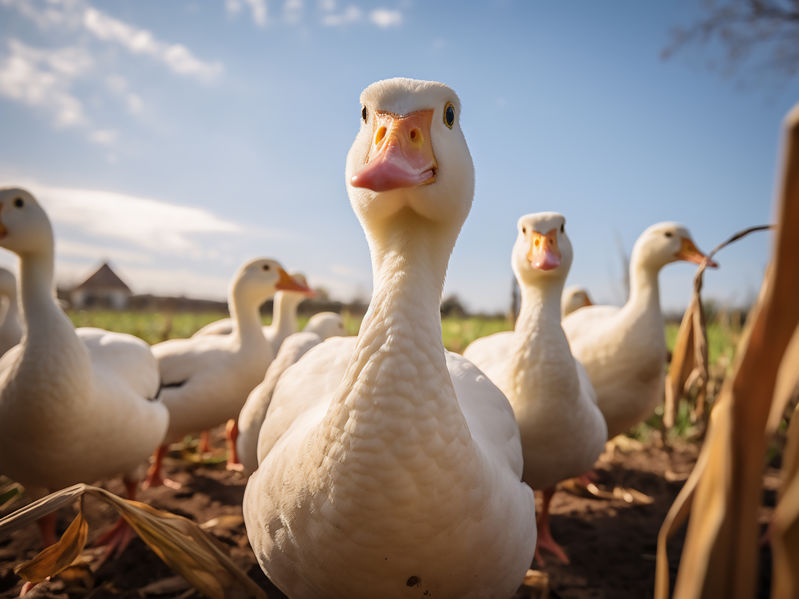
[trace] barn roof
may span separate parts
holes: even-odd
[[[87,291],[98,290],[118,289],[129,293],[133,293],[128,286],[111,268],[107,262],[104,262],[98,269],[84,281],[75,287],[74,290],[89,290]]]

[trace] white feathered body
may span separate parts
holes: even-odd
[[[256,556],[269,578],[293,599],[426,597],[457,598],[503,598],[511,596],[529,563],[535,539],[534,506],[531,490],[519,482],[521,471],[518,430],[509,405],[498,390],[475,367],[456,354],[447,354],[444,372],[434,367],[443,360],[399,334],[370,339],[333,338],[314,348],[279,381],[259,440],[259,467],[248,483],[244,504],[245,521]],[[357,382],[341,396],[341,382],[353,380],[353,369],[346,370],[353,352],[371,355],[361,364],[356,356]],[[418,356],[413,363],[396,356],[396,349],[404,356]],[[454,388],[457,399],[441,391]]]
[[[629,303],[622,308],[607,306],[589,306],[576,311],[564,319],[563,325],[574,355],[585,368],[597,394],[598,404],[607,422],[609,438],[624,433],[632,426],[648,417],[653,411],[662,397],[665,368],[666,347],[663,318],[658,305]]]
[[[251,473],[258,467],[257,452],[259,434],[266,415],[277,382],[284,372],[310,349],[322,341],[321,337],[315,333],[307,332],[299,332],[287,338],[282,345],[276,357],[269,366],[262,382],[252,390],[240,412],[238,422],[239,433],[236,443],[240,461],[246,473]]]
[[[163,386],[160,396],[170,413],[170,425],[165,441],[170,442],[178,440],[187,434],[202,431],[237,417],[251,390],[263,380],[265,372],[273,356],[269,345],[257,327],[254,332],[243,338],[238,335],[211,335],[166,341],[153,346],[152,351],[158,361]]]
[[[564,479],[577,476],[589,470],[603,450],[607,435],[605,423],[596,401],[596,396],[586,373],[572,356],[555,312],[553,322],[540,321],[536,327],[525,327],[521,317],[515,331],[499,333],[475,341],[467,347],[464,356],[474,362],[505,394],[512,406],[520,429],[524,460],[524,480],[535,489],[545,489]]]
[[[45,338],[32,337],[7,353],[0,361],[0,471],[26,486],[56,489],[80,482],[90,482],[136,471],[163,439],[168,423],[168,412],[155,398],[159,388],[157,364],[146,343],[132,336],[95,329],[73,329],[66,316],[54,306],[50,314],[37,314],[37,327],[49,331]]]

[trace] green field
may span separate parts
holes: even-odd
[[[204,325],[228,315],[223,313],[182,313],[115,311],[98,311],[67,311],[69,316],[76,327],[95,327],[132,334],[152,344],[171,338],[188,337]],[[443,341],[447,349],[460,353],[475,339],[512,328],[509,321],[503,318],[458,317],[447,317],[442,320]],[[728,325],[716,321],[708,323],[708,342],[710,363],[715,364],[721,359],[728,363],[732,361],[734,345],[739,333]],[[361,317],[343,314],[345,325],[350,334],[357,334]],[[679,326],[669,323],[666,327],[667,346],[672,350]],[[308,317],[300,317],[300,328],[305,325]],[[271,323],[271,317],[263,317],[264,325]]]

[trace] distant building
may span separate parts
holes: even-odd
[[[98,308],[126,309],[128,305],[132,292],[128,286],[111,268],[108,263],[103,263],[98,270],[69,292],[69,298],[72,305],[75,309]]]

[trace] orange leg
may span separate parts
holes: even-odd
[[[200,436],[200,441],[197,450],[202,454],[211,453],[212,449],[210,442],[210,434],[208,430],[204,430]]]
[[[134,535],[133,531],[124,518],[120,517],[112,528],[95,540],[94,546],[104,547],[105,550],[101,559],[100,563],[104,563],[107,559],[113,555],[117,557],[122,553],[132,539]],[[125,485],[127,497],[132,500],[135,499],[138,487],[138,481],[123,476],[123,481]]]
[[[226,440],[228,455],[226,467],[228,470],[239,471],[243,471],[243,465],[240,463],[236,446],[236,441],[239,433],[236,419],[228,419],[226,426]]]
[[[555,492],[555,487],[551,487],[542,491],[542,508],[540,513],[537,518],[537,526],[538,530],[537,543],[535,551],[535,559],[540,565],[544,565],[542,550],[546,550],[552,553],[564,564],[569,564],[570,561],[563,548],[556,542],[552,536],[549,521],[549,513],[551,500]]]
[[[170,488],[177,489],[181,488],[181,484],[170,479],[162,477],[162,472],[163,460],[168,450],[168,445],[160,445],[157,449],[153,456],[153,461],[148,470],[147,475],[142,485],[143,489],[164,485]]]

